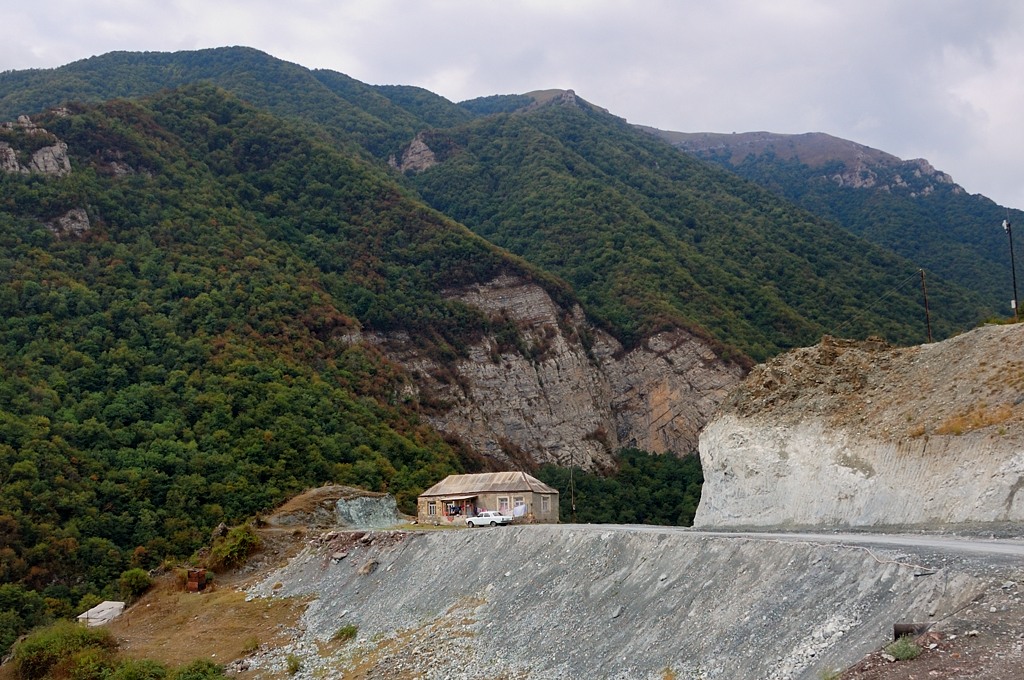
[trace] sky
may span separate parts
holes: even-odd
[[[1003,205],[1024,209],[1024,2],[1017,0],[489,0],[37,0],[4,4],[0,71],[53,67],[112,51],[175,51],[244,44],[307,67],[333,69],[370,84],[418,85],[454,101],[495,94],[515,94],[550,88],[572,89],[582,98],[634,123],[683,132],[736,132],[762,130],[781,133],[825,132],[906,158],[925,158],[971,193],[981,193]]]

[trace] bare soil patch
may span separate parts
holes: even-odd
[[[1023,583],[1009,581],[991,588],[986,595],[952,618],[915,639],[923,651],[915,660],[895,661],[885,656],[884,649],[874,652],[838,676],[839,680],[956,680],[960,679],[1011,680],[1024,680],[1024,604],[1022,600]]]
[[[1024,441],[1024,359],[1024,325],[986,326],[939,343],[897,349],[879,340],[855,341],[826,337],[817,345],[788,352],[758,366],[724,406],[745,415],[760,414],[775,421],[796,422],[811,414],[826,418],[833,426],[884,440],[913,439],[932,436],[958,436],[973,432],[984,432],[1011,442]]]
[[[290,638],[306,603],[298,599],[246,600],[245,593],[223,585],[214,585],[199,593],[189,593],[182,590],[173,574],[162,578],[154,588],[108,626],[118,641],[121,652],[134,658],[149,658],[175,667],[199,658],[210,659],[218,663],[226,663],[249,654],[261,645],[277,646]]]

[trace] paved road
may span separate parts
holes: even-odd
[[[667,533],[677,533],[689,536],[715,538],[740,538],[753,540],[784,541],[873,547],[952,554],[985,558],[1019,558],[1024,560],[1024,539],[989,539],[919,534],[843,533],[803,533],[747,531],[739,532],[695,530],[689,528],[642,525],[596,525],[572,525],[597,531],[618,530]]]

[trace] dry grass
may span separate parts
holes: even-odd
[[[152,659],[171,666],[177,666],[199,658],[210,659],[218,663],[225,663],[250,653],[254,644],[281,645],[287,638],[284,630],[296,624],[306,605],[304,601],[283,599],[245,601],[245,593],[226,588],[214,588],[212,592],[188,593],[179,590],[171,577],[166,577],[148,594],[108,626],[120,644],[120,649],[127,657]]]
[[[1014,390],[1018,392],[1024,392],[1024,361],[1016,360],[1008,360],[1000,364],[997,370],[992,371],[986,383],[992,392],[996,392],[1007,389]]]
[[[957,436],[972,431],[1006,422],[1013,416],[1013,408],[1007,404],[989,408],[983,404],[969,410],[963,414],[952,416],[941,423],[935,428],[935,433],[941,435],[952,435]]]

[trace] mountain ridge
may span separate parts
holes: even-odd
[[[982,294],[991,315],[1005,308],[1010,295],[1011,262],[1000,224],[1005,218],[1016,224],[1024,215],[1020,210],[1000,206],[981,194],[970,195],[949,176],[923,159],[904,160],[887,153],[851,141],[819,133],[784,135],[764,132],[727,134],[666,132],[650,128],[642,128],[689,154],[713,162],[758,184],[816,214],[914,261],[920,267],[961,285],[967,285]]]

